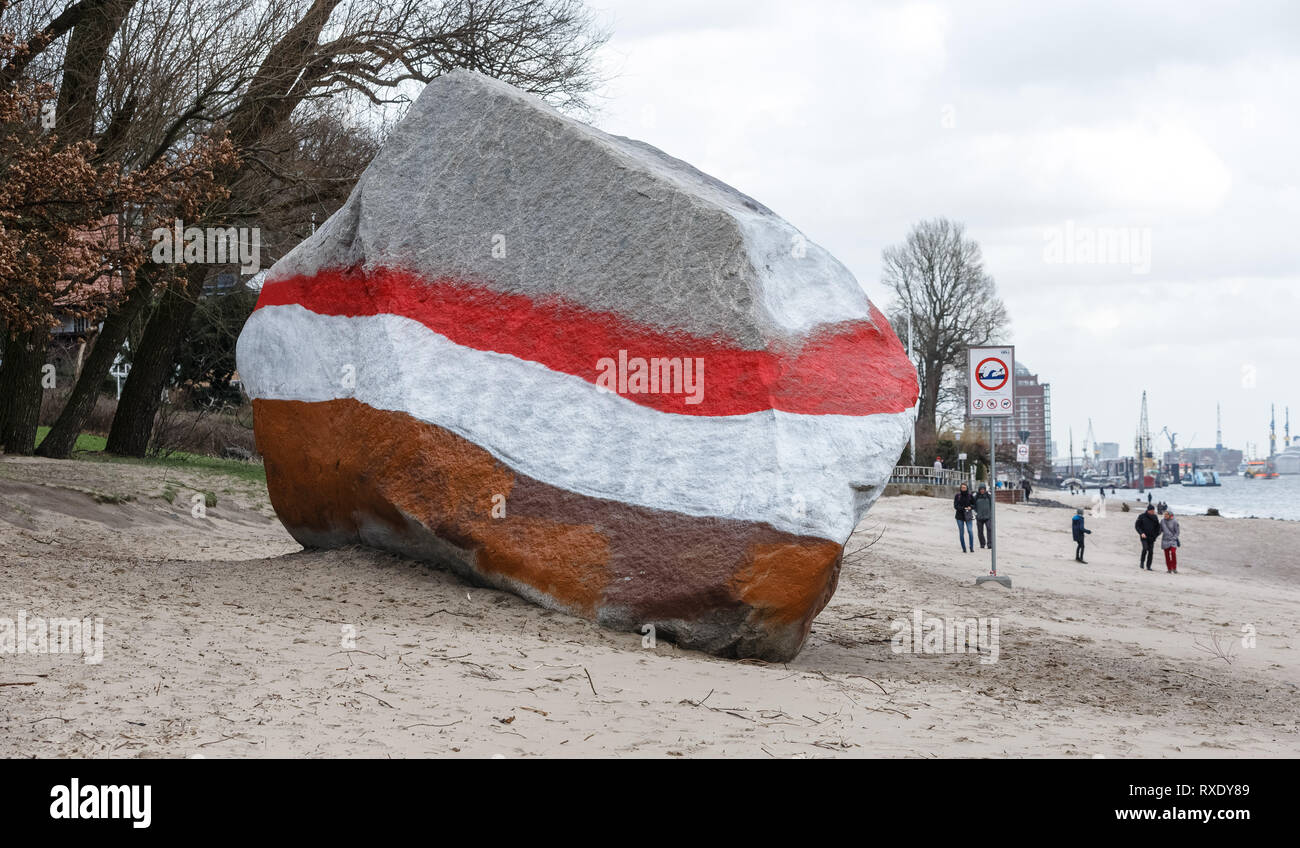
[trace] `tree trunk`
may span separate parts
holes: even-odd
[[[936,426],[938,399],[942,369],[926,362],[924,369],[922,396],[919,403],[916,431],[916,453],[922,465],[928,465],[932,462],[937,443],[937,430]]]
[[[139,457],[145,456],[153,430],[155,417],[161,403],[162,392],[172,377],[179,347],[185,337],[208,271],[206,266],[195,265],[188,268],[183,288],[169,287],[162,294],[159,305],[149,320],[139,346],[132,359],[132,366],[123,388],[105,449],[109,453]]]
[[[104,60],[109,48],[125,17],[138,0],[105,0],[95,12],[87,15],[76,25],[69,38],[65,54],[62,79],[57,104],[58,126],[61,139],[68,143],[90,138],[93,134],[98,91]]]
[[[151,286],[142,278],[119,309],[108,315],[77,381],[57,420],[37,450],[38,455],[54,458],[68,458],[82,429],[93,411],[102,383],[106,377],[126,336],[131,323],[150,301]]]
[[[63,71],[57,103],[57,125],[61,141],[70,144],[92,138],[99,85],[106,55],[127,14],[139,0],[88,0],[65,11],[78,10],[75,19],[66,21],[72,28],[63,59]],[[0,439],[11,453],[33,454],[41,397],[41,367],[47,354],[50,339],[49,330],[43,327],[38,339],[34,334],[27,335],[25,349],[19,355],[13,386],[4,386],[0,396],[13,407],[0,433]],[[51,26],[65,20],[62,15]],[[72,439],[75,444],[76,433],[74,429]],[[80,375],[75,384],[81,385]]]
[[[41,384],[42,370],[47,354],[50,336],[48,328],[41,327],[34,330],[20,333],[7,339],[5,344],[3,368],[0,372],[0,406],[4,407],[0,415],[0,444],[8,454],[31,455],[34,449],[43,389]]]

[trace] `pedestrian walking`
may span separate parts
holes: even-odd
[[[974,551],[974,539],[972,527],[973,515],[975,503],[966,483],[962,483],[958,492],[954,497],[954,503],[955,517],[957,522],[959,539],[963,552],[968,550],[967,542],[969,538],[969,550]]]
[[[1178,522],[1171,511],[1166,510],[1164,519],[1160,522],[1161,534],[1161,545],[1167,568],[1167,574],[1177,574],[1177,550],[1180,546],[1180,527]]]
[[[1148,505],[1146,511],[1137,517],[1134,526],[1140,537],[1142,548],[1140,559],[1140,567],[1150,571],[1153,557],[1154,544],[1161,532],[1160,522],[1157,517],[1154,505]]]
[[[1076,561],[1085,564],[1084,555],[1086,534],[1090,534],[1092,531],[1085,528],[1084,510],[1078,508],[1072,519],[1072,536],[1076,544],[1076,553],[1075,557]]]
[[[993,496],[987,489],[986,485],[981,484],[974,498],[976,525],[980,549],[988,548],[993,549],[993,529],[991,523],[993,508]]]

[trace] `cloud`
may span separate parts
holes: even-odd
[[[753,195],[840,257],[876,302],[888,299],[879,281],[881,248],[901,240],[918,219],[943,215],[962,221],[980,244],[1010,311],[1020,355],[1052,383],[1055,429],[1084,429],[1092,416],[1100,440],[1131,442],[1142,388],[1174,431],[1213,433],[1214,400],[1223,399],[1225,432],[1261,443],[1268,400],[1300,406],[1300,371],[1279,365],[1294,360],[1297,271],[1300,267],[1300,165],[1293,149],[1299,134],[1300,4],[1264,1],[1243,10],[1233,3],[784,3],[682,2],[646,3],[604,3],[615,33],[602,58],[613,73],[598,125],[650,142]],[[1098,230],[1135,228],[1150,238],[1150,267],[1137,275],[1129,264],[1047,261],[1044,237],[1067,226]],[[1253,363],[1259,378],[1255,389],[1241,389],[1241,368]]]

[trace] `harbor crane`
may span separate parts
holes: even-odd
[[[1135,450],[1139,488],[1142,489],[1145,476],[1154,474],[1158,468],[1155,460],[1149,423],[1147,393],[1144,389],[1142,397],[1140,418],[1135,438]]]
[[[1275,405],[1271,403],[1270,408],[1269,443],[1269,453],[1268,458],[1270,461],[1276,456],[1276,435],[1275,412]]]
[[[1097,471],[1100,466],[1100,450],[1095,438],[1093,427],[1092,419],[1088,418],[1088,427],[1083,448],[1084,452],[1084,462],[1085,470]]]

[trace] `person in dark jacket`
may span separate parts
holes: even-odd
[[[1085,521],[1083,509],[1077,509],[1075,515],[1072,519],[1072,534],[1073,538],[1076,543],[1076,561],[1086,564],[1086,560],[1084,560],[1085,538],[1085,534],[1090,534],[1092,531],[1085,528]]]
[[[960,543],[964,552],[968,550],[967,543],[969,537],[969,550],[974,551],[974,538],[972,530],[973,511],[975,503],[966,483],[961,483],[959,492],[954,496],[954,507]],[[963,528],[966,535],[963,537]]]
[[[1150,571],[1153,558],[1154,545],[1161,533],[1160,521],[1157,517],[1154,505],[1148,505],[1146,511],[1137,517],[1135,524],[1135,530],[1139,534],[1142,546],[1142,552],[1140,556],[1140,567]]]
[[[1028,501],[1032,490],[1032,485],[1028,479],[1023,479],[1021,485],[1024,492],[1024,498],[1026,502]]]
[[[978,487],[978,491],[974,498],[974,510],[976,521],[977,533],[981,550],[986,547],[986,531],[987,533],[987,546],[990,550],[993,545],[993,534],[991,522],[993,507],[993,499],[986,486],[982,484]]]

